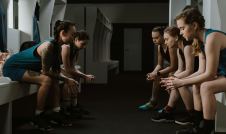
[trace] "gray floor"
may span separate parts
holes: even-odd
[[[173,123],[169,124],[165,123],[155,123],[151,121],[151,117],[155,111],[143,112],[136,110],[137,106],[143,103],[148,99],[150,92],[151,83],[145,82],[145,74],[135,73],[132,74],[123,74],[116,76],[109,81],[111,82],[107,85],[88,85],[84,86],[82,94],[80,98],[82,104],[85,108],[91,112],[91,116],[95,118],[87,119],[75,120],[73,123],[73,127],[69,128],[56,128],[55,134],[175,134],[175,131],[182,127]],[[36,130],[22,129],[22,127],[16,126],[13,134],[41,133]],[[160,107],[167,101],[168,95],[163,91],[160,96],[161,100],[159,107]],[[184,109],[180,99],[179,105],[179,111]]]

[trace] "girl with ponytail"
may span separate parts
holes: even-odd
[[[3,75],[10,78],[14,81],[18,81],[36,84],[40,86],[37,95],[37,105],[35,117],[33,121],[41,130],[48,131],[52,130],[52,127],[46,122],[46,116],[47,120],[53,120],[60,125],[67,126],[72,124],[66,122],[59,113],[60,109],[59,104],[60,98],[60,94],[58,81],[61,80],[67,83],[71,89],[75,89],[77,85],[76,81],[61,74],[60,75],[61,51],[61,45],[73,43],[74,35],[76,31],[75,24],[71,22],[67,21],[57,21],[54,28],[54,38],[40,43],[32,47],[20,52],[13,55],[7,60],[3,67]],[[51,107],[53,112],[47,116],[45,115],[45,111],[46,101],[48,95],[52,95],[48,98],[50,98],[52,102]]]

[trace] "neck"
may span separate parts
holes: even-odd
[[[204,39],[205,29],[201,29],[203,30],[200,30],[197,34],[198,39],[203,42],[204,42]]]
[[[61,39],[58,39],[57,42],[60,46],[64,43],[63,42]]]
[[[165,49],[166,47],[167,49],[167,45],[164,43],[160,45]]]
[[[183,48],[182,45],[183,44],[182,40],[180,40],[177,42],[178,46],[177,44],[178,48],[182,49]]]

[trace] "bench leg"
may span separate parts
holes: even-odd
[[[0,109],[0,133],[3,134],[12,134],[12,103],[7,103],[9,104],[2,105]]]
[[[220,103],[217,101],[217,111],[215,121],[215,129],[216,127],[215,131],[218,132],[226,132],[226,124],[225,126],[226,122],[226,118],[225,116],[226,106],[224,104]]]

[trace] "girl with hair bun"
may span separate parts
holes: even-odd
[[[171,73],[176,71],[177,67],[177,52],[176,54],[177,48],[175,47],[171,47],[167,46],[164,42],[164,38],[163,36],[165,27],[161,27],[157,26],[159,27],[154,27],[152,30],[152,39],[154,44],[158,46],[157,53],[158,58],[156,67],[155,68],[153,71],[147,74],[147,80],[149,81],[153,81],[152,92],[152,94],[149,101],[146,103],[138,107],[138,109],[143,111],[157,108],[158,100],[159,87],[160,77],[168,76]]]
[[[14,81],[18,81],[36,84],[40,86],[37,95],[37,106],[33,123],[39,127],[39,129],[46,131],[51,131],[52,128],[47,121],[54,121],[58,124],[64,126],[72,125],[70,123],[66,122],[59,112],[60,111],[60,107],[59,103],[60,99],[60,93],[58,81],[61,80],[68,83],[70,89],[74,89],[77,85],[76,81],[63,75],[60,73],[61,55],[61,45],[71,43],[73,43],[74,35],[76,31],[75,24],[71,22],[67,21],[59,21],[59,20],[55,23],[54,32],[54,39],[44,41],[25,50],[15,54],[10,57],[5,63],[3,67],[3,75],[10,78]],[[46,99],[49,94],[51,95],[50,97],[52,104],[52,113],[48,115],[45,114]]]

